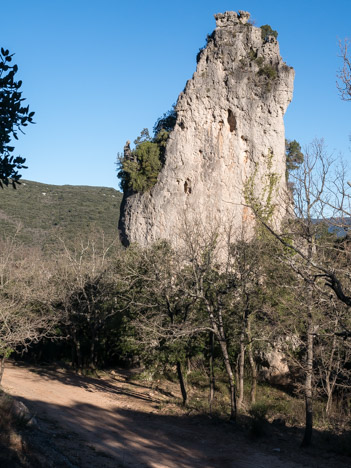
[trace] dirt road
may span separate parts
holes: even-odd
[[[282,453],[277,453],[259,450],[242,435],[235,426],[221,422],[213,422],[203,417],[180,416],[166,413],[164,407],[165,396],[138,382],[128,381],[124,372],[118,372],[100,379],[82,377],[63,369],[28,367],[11,364],[4,370],[3,387],[12,395],[21,399],[36,416],[39,425],[31,430],[32,439],[37,445],[41,445],[44,452],[44,466],[90,467],[118,467],[187,468],[191,467],[212,468],[224,468],[228,467],[243,468],[279,468],[297,468],[310,465],[294,463]]]

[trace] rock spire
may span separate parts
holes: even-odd
[[[215,15],[216,29],[207,38],[207,45],[197,55],[197,69],[178,99],[176,107],[177,118],[176,124],[167,141],[164,165],[153,188],[146,193],[124,193],[119,224],[122,241],[125,245],[136,242],[144,246],[160,239],[169,240],[173,245],[177,244],[186,219],[188,223],[196,223],[205,226],[217,226],[223,233],[229,229],[237,238],[245,227],[246,233],[252,232],[255,222],[246,202],[247,186],[258,199],[267,196],[267,172],[274,174],[275,184],[271,203],[278,207],[274,215],[278,223],[286,211],[281,198],[286,188],[285,140],[283,116],[292,98],[294,72],[281,58],[275,32],[270,29],[256,27],[249,23],[250,14],[244,11],[230,12]]]

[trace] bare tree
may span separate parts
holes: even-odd
[[[349,368],[349,364],[351,357],[351,343],[338,335],[340,328],[340,322],[349,323],[351,320],[346,306],[333,298],[323,306],[323,316],[324,320],[321,324],[319,332],[316,338],[316,363],[315,368],[316,374],[316,378],[320,384],[320,393],[326,395],[327,399],[326,406],[326,413],[329,418],[332,414],[334,398],[335,394],[341,390],[347,390],[351,388],[351,372]]]
[[[79,371],[86,365],[95,371],[98,363],[98,350],[109,319],[116,314],[119,310],[115,294],[117,281],[113,264],[116,259],[112,252],[116,254],[115,244],[110,242],[106,244],[102,230],[92,233],[87,240],[76,239],[72,244],[61,239],[62,250],[56,257],[56,266],[54,279],[57,293],[56,307],[61,313],[61,322],[66,330],[68,339],[72,346],[72,361]]]
[[[345,42],[339,41],[340,52],[340,56],[343,61],[343,65],[338,74],[337,77],[338,78],[337,85],[341,98],[346,101],[351,101],[351,60],[349,54],[349,48],[350,42],[347,40],[343,41]]]
[[[306,350],[304,366],[305,379],[304,388],[306,407],[306,423],[304,439],[302,443],[305,447],[311,443],[313,420],[313,386],[315,357],[314,352],[314,344],[320,325],[318,313],[321,296],[328,297],[328,287],[334,291],[338,299],[347,305],[351,306],[351,298],[349,294],[349,272],[346,259],[348,248],[340,249],[340,245],[335,237],[328,232],[332,223],[337,228],[346,227],[344,215],[348,213],[346,206],[349,199],[343,171],[338,174],[332,171],[333,161],[326,151],[325,146],[322,140],[316,140],[306,149],[304,161],[300,167],[291,174],[294,187],[294,202],[292,206],[293,211],[283,232],[277,232],[266,220],[261,219],[262,224],[281,242],[285,249],[282,259],[300,278],[304,284],[304,299],[303,314],[306,320],[306,333],[305,344]],[[340,334],[342,330],[342,323],[338,322],[339,331],[334,332]],[[339,263],[335,261],[337,255]],[[344,264],[344,269],[339,267]]]
[[[44,337],[53,337],[58,318],[51,306],[54,296],[54,290],[51,283],[52,272],[50,263],[46,261],[39,250],[25,247],[17,242],[16,237],[0,240],[0,384],[3,373],[6,359],[14,352],[25,352],[33,343],[37,343]]]

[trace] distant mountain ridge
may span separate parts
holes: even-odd
[[[105,237],[112,240],[118,237],[117,225],[118,221],[122,194],[114,188],[64,185],[63,186],[46,184],[27,180],[23,180],[20,186],[15,191],[11,186],[0,190],[0,235],[5,237],[13,235],[20,223],[21,228],[18,234],[19,239],[28,245],[37,245],[48,247],[55,244],[58,231],[68,239],[73,239],[79,235],[86,236],[94,227],[101,228],[104,233]]]
[[[328,232],[334,234],[338,237],[343,237],[347,235],[350,231],[351,227],[351,217],[344,217],[340,218],[330,217],[332,218],[318,219],[314,219],[312,220],[314,224],[321,223],[326,223],[328,227]]]

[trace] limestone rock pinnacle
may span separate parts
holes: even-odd
[[[284,203],[280,198],[286,189],[285,140],[283,116],[292,98],[294,71],[284,63],[280,55],[278,42],[274,36],[265,37],[261,30],[248,22],[250,14],[244,11],[215,14],[216,28],[208,38],[206,47],[198,54],[196,71],[179,97],[176,105],[177,119],[176,124],[167,141],[164,165],[153,188],[145,193],[124,193],[119,224],[122,241],[125,245],[136,242],[144,246],[160,239],[169,240],[173,245],[177,244],[185,216],[188,221],[208,226],[215,224],[224,232],[229,229],[238,237],[244,226],[247,231],[253,230],[255,222],[245,200],[245,188],[250,180],[255,197],[264,197],[267,190],[264,180],[268,170],[275,174],[277,183],[272,201],[277,207],[275,214],[278,221],[284,214]]]

